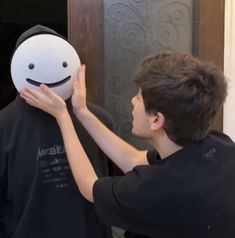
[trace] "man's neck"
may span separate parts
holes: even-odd
[[[182,149],[183,147],[178,145],[171,140],[169,138],[166,134],[167,133],[163,133],[161,136],[157,136],[149,141],[158,152],[162,160],[166,158],[178,151]]]

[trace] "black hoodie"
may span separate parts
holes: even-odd
[[[79,191],[71,172],[67,159],[60,130],[55,119],[47,113],[27,105],[24,100],[18,96],[16,99],[0,112],[0,225],[0,231],[4,231],[4,238],[82,238],[103,238],[110,237],[110,229],[103,225],[99,220],[96,214],[92,203],[83,198]],[[108,175],[108,167],[107,160],[102,152],[73,115],[70,102],[68,107],[74,123],[76,130],[83,145],[98,175],[103,176]],[[112,121],[106,112],[94,105],[89,104],[90,109],[109,127],[112,127]]]

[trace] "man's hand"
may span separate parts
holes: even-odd
[[[25,99],[28,104],[32,106],[42,110],[50,114],[58,120],[65,113],[67,113],[67,109],[65,101],[60,97],[53,92],[50,88],[43,84],[40,85],[41,92],[35,90],[31,88],[26,87],[20,91],[20,96]]]
[[[74,112],[77,116],[79,119],[79,116],[87,112],[88,110],[86,104],[86,90],[85,77],[85,73],[86,69],[85,65],[81,65],[78,75],[78,79],[75,79],[74,82],[74,91],[72,97],[72,103]]]

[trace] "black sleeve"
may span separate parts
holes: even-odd
[[[130,221],[129,217],[130,215],[126,209],[131,201],[131,199],[126,199],[127,195],[123,197],[123,193],[120,194],[120,190],[119,192],[117,188],[121,185],[119,185],[123,179],[122,177],[106,177],[97,180],[94,185],[93,189],[93,193],[95,209],[98,215],[102,222],[103,222],[107,225],[111,225],[116,226],[122,228],[126,230],[130,230],[127,225]]]
[[[152,203],[152,199],[146,191],[146,180],[151,172],[145,174],[144,169],[141,169],[147,166],[136,166],[132,171],[128,172],[125,176],[113,177],[107,177],[99,179],[95,182],[93,189],[93,193],[94,203],[95,209],[101,221],[108,225],[111,225],[119,227],[125,230],[137,232],[141,233],[145,226],[147,217],[146,210],[152,209],[151,205]],[[151,201],[150,203],[146,204],[147,199]],[[151,166],[147,165],[149,167],[155,167]],[[158,213],[161,215],[161,212]]]

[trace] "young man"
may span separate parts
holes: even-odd
[[[133,109],[133,133],[154,145],[155,151],[139,151],[121,139],[104,126],[86,107],[85,67],[80,68],[79,79],[74,82],[73,106],[76,116],[101,148],[123,171],[126,175],[119,177],[98,178],[91,165],[78,139],[64,101],[43,84],[41,87],[42,93],[27,88],[21,91],[21,95],[28,103],[49,113],[55,117],[61,129],[67,153],[77,185],[85,198],[94,203],[98,216],[107,224],[115,225],[139,235],[129,234],[129,237],[156,237],[167,238],[177,237],[190,238],[194,237],[201,238],[211,237],[215,238],[235,236],[235,189],[235,158],[234,160],[235,146],[231,139],[225,135],[217,132],[210,132],[210,127],[226,97],[226,83],[224,75],[218,68],[210,64],[202,62],[186,54],[172,53],[162,53],[143,60],[134,77],[135,82],[139,88],[138,94],[132,99]]]

